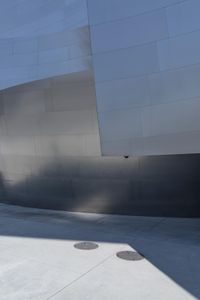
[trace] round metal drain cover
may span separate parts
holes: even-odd
[[[90,242],[78,242],[80,243],[77,243],[73,246],[77,249],[84,250],[93,250],[99,247],[96,243]]]
[[[119,252],[116,254],[118,258],[130,261],[138,261],[143,259],[144,258],[140,253],[132,251],[123,251]]]

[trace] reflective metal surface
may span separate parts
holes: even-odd
[[[70,157],[64,156],[56,157],[52,157],[29,155],[8,155],[4,154],[1,158],[0,200],[4,202],[26,206],[73,211],[119,214],[161,216],[200,217],[199,191],[200,181],[200,155],[195,155],[144,157],[138,157],[126,159],[122,157]]]

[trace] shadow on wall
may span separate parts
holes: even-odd
[[[120,157],[59,157],[57,158],[37,157],[37,161],[33,161],[34,172],[27,174],[8,174],[6,171],[1,173],[0,181],[1,191],[1,201],[7,203],[25,206],[60,210],[73,211],[118,214],[153,216],[200,217],[199,184],[199,169],[200,155],[175,155],[173,156],[143,157],[131,158],[127,160]],[[19,159],[22,163],[23,158]]]

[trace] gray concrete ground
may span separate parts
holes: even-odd
[[[80,299],[87,300],[184,300],[200,299],[200,219],[187,219],[115,216],[91,214],[61,212],[9,206],[0,203],[0,300],[26,300],[31,299],[76,300]],[[115,253],[123,249],[140,251],[145,257],[142,261],[125,261],[118,258]],[[74,249],[73,244],[78,241],[93,241],[98,242],[100,248],[88,251]]]

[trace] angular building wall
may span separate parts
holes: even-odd
[[[179,1],[175,0],[126,0],[122,1],[118,0],[88,0],[91,29],[91,37],[97,96],[97,103],[102,149],[103,155],[151,155],[170,154],[199,153],[200,149],[200,49],[200,20],[199,16],[200,2],[196,0]]]
[[[3,0],[0,4],[1,8],[0,13],[0,86],[1,89],[40,79],[82,71],[86,71],[91,68],[91,55],[86,0],[61,0],[57,1],[51,0],[39,0],[33,1],[9,0],[7,1]]]
[[[12,204],[64,210],[139,215],[177,216],[193,217],[200,215],[199,195],[200,159],[199,152],[199,107],[198,50],[198,41],[195,37],[182,51],[178,60],[171,45],[180,37],[189,40],[192,31],[197,35],[199,21],[196,13],[198,6],[198,1],[152,0],[109,0],[105,1],[89,0],[38,0],[34,1],[4,0],[0,3],[0,178],[0,201]],[[193,17],[191,23],[184,23],[190,13]],[[190,59],[185,65],[181,65],[183,57]],[[129,159],[124,159],[123,155],[130,155]],[[177,42],[177,48],[184,44]],[[156,153],[160,156],[148,156]],[[176,16],[181,11],[181,17]]]

